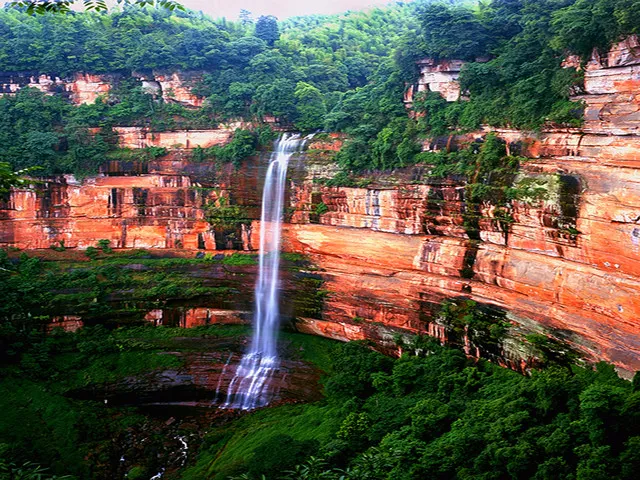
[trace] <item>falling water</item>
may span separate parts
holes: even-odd
[[[238,408],[248,410],[268,404],[270,399],[269,384],[270,379],[279,366],[279,360],[277,354],[277,333],[279,321],[279,273],[281,230],[286,174],[288,162],[292,154],[303,147],[306,139],[302,139],[297,135],[285,135],[280,138],[271,157],[265,180],[262,201],[260,232],[259,273],[255,294],[254,330],[249,351],[244,355],[234,377],[230,383],[224,408]]]

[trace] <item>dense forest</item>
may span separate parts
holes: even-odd
[[[561,68],[562,59],[569,53],[580,54],[585,61],[593,48],[605,48],[623,35],[636,32],[639,4],[630,0],[567,1],[561,0],[497,0],[475,4],[467,2],[410,2],[362,13],[294,18],[279,22],[272,16],[235,22],[211,19],[199,13],[129,8],[111,13],[83,13],[31,16],[11,8],[0,11],[0,70],[7,72],[36,72],[64,76],[75,72],[120,73],[126,77],[106,99],[76,109],[62,98],[28,91],[0,99],[0,130],[5,147],[0,160],[18,168],[39,166],[42,174],[69,172],[84,174],[95,172],[113,146],[109,142],[110,127],[121,125],[144,125],[156,130],[215,127],[221,120],[242,118],[258,122],[265,116],[275,116],[284,124],[303,131],[329,130],[348,133],[351,139],[336,158],[345,170],[391,169],[419,162],[419,140],[456,130],[469,131],[485,124],[537,130],[546,124],[580,125],[582,113],[580,104],[569,101],[569,93],[580,87],[580,74],[573,69]],[[401,98],[405,89],[416,80],[416,59],[425,57],[465,59],[460,83],[470,99],[447,103],[437,94],[420,95],[413,104],[417,119],[409,119]],[[132,72],[155,70],[194,70],[206,72],[203,83],[195,90],[207,99],[202,109],[194,110],[156,100],[129,77]],[[89,142],[87,127],[101,127],[104,134]]]
[[[631,382],[619,378],[612,366],[601,362],[594,370],[573,365],[573,358],[538,342],[545,368],[527,377],[487,362],[470,360],[459,350],[443,347],[430,338],[396,339],[405,354],[396,360],[372,351],[366,342],[339,345],[320,338],[285,332],[283,341],[291,343],[287,351],[322,368],[324,400],[308,404],[276,406],[207,426],[198,456],[167,478],[201,479],[348,480],[429,478],[546,479],[634,479],[640,466],[640,374]],[[186,360],[179,352],[195,350],[195,342],[215,338],[242,339],[248,333],[246,327],[213,325],[188,330],[148,325],[108,329],[101,323],[72,333],[55,330],[46,337],[31,327],[49,311],[71,308],[116,322],[121,313],[113,308],[113,293],[128,291],[128,300],[156,305],[168,299],[211,294],[227,295],[226,289],[208,287],[185,273],[188,267],[217,262],[205,259],[163,259],[145,251],[113,252],[106,241],[100,249],[86,252],[91,261],[46,262],[22,253],[18,259],[0,251],[0,293],[6,301],[0,306],[0,315],[15,321],[0,324],[1,365],[0,404],[4,413],[0,427],[0,479],[31,479],[67,474],[72,478],[108,478],[115,451],[126,451],[126,457],[138,455],[136,467],[129,467],[128,478],[151,478],[164,460],[161,433],[147,435],[147,446],[127,446],[126,439],[140,429],[149,429],[150,420],[132,407],[104,404],[81,392],[99,392],[120,379],[164,369],[179,368]],[[442,307],[444,317],[471,316],[476,323],[484,320],[474,302]],[[254,263],[254,258],[239,254],[221,260],[227,269]],[[131,262],[145,266],[145,270],[130,270]],[[39,464],[50,468],[39,474]],[[179,431],[188,436],[189,425]]]

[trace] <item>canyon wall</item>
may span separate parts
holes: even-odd
[[[99,177],[90,179],[81,183],[68,176],[49,181],[32,189],[15,191],[2,214],[3,227],[0,231],[0,244],[21,249],[47,248],[63,242],[64,246],[84,248],[95,246],[99,240],[108,239],[115,248],[196,248],[200,245],[211,248],[216,248],[201,208],[206,198],[194,188],[188,176],[180,175],[150,174],[142,176]]]
[[[501,220],[492,204],[482,204],[479,238],[470,238],[465,228],[465,187],[459,180],[430,178],[428,165],[420,165],[384,175],[374,175],[364,187],[328,187],[322,182],[338,172],[332,158],[343,139],[335,134],[310,143],[308,156],[291,161],[284,244],[285,251],[308,255],[316,267],[308,269],[309,284],[321,293],[322,307],[297,304],[289,309],[298,329],[339,339],[372,339],[389,352],[397,350],[397,339],[406,333],[424,333],[461,345],[469,355],[484,355],[523,371],[536,361],[536,350],[524,339],[529,333],[541,334],[579,352],[588,361],[609,360],[623,372],[640,370],[640,157],[638,82],[640,67],[637,39],[633,36],[586,65],[584,89],[578,98],[586,105],[584,127],[531,134],[505,129],[496,131],[512,153],[528,157],[515,181],[538,185],[548,193],[544,200],[513,202],[508,223]],[[231,165],[195,164],[189,160],[188,148],[226,143],[231,131],[149,133],[138,129],[120,130],[121,144],[134,148],[149,146],[176,147],[166,159],[135,165],[116,163],[105,166],[103,175],[78,182],[69,177],[54,179],[31,190],[15,190],[0,212],[0,247],[45,248],[64,240],[65,246],[85,248],[104,238],[117,247],[203,249],[226,248],[206,221],[203,205],[222,196],[248,209],[248,218],[258,219],[259,196],[266,158],[252,159],[236,172]],[[443,301],[474,300],[487,316],[509,323],[509,334],[497,344],[481,343],[472,330],[456,331],[439,314]],[[461,93],[456,88],[457,63],[443,66],[424,64],[425,87],[452,99]],[[483,138],[488,131],[434,140],[426,149],[455,148]],[[184,315],[184,325],[208,322],[211,317],[240,321],[235,313],[210,312],[206,306]],[[243,230],[242,243],[233,248],[256,249],[258,228],[255,224]],[[150,312],[148,320],[158,322],[157,313]]]
[[[238,247],[238,243],[250,249],[250,228],[243,229],[242,236],[231,246],[214,230],[206,219],[204,206],[224,197],[223,202],[247,205],[247,212],[253,219],[257,215],[259,166],[256,159],[248,161],[240,174],[230,164],[192,163],[189,150],[179,149],[158,160],[134,162],[110,162],[103,167],[101,175],[78,181],[71,174],[33,183],[31,188],[15,189],[8,198],[0,201],[0,248],[39,249],[62,244],[66,247],[83,249],[97,244],[99,240],[109,240],[113,248],[176,248],[210,250]],[[230,132],[225,130],[206,132],[167,132],[168,142],[196,136],[205,143],[216,143],[222,138],[229,138]]]
[[[606,359],[624,371],[640,370],[640,147],[637,89],[640,61],[637,38],[632,37],[614,47],[606,56],[593,58],[586,68],[584,93],[577,98],[587,105],[584,129],[554,130],[532,135],[507,129],[495,132],[506,141],[509,150],[527,157],[515,182],[529,181],[546,189],[546,199],[534,202],[514,202],[507,225],[494,215],[495,206],[483,204],[479,240],[469,238],[464,229],[464,185],[451,180],[429,178],[424,166],[373,178],[370,186],[363,188],[318,186],[318,174],[313,174],[292,193],[293,223],[287,230],[287,248],[310,255],[322,271],[329,291],[322,320],[302,319],[301,329],[341,339],[375,338],[391,347],[394,331],[427,332],[444,340],[451,330],[436,313],[445,299],[471,299],[481,306],[502,313],[511,324],[513,342],[505,339],[500,356],[513,367],[524,368],[533,360],[533,350],[514,340],[530,333],[544,334],[574,349],[590,360]],[[432,142],[427,149],[468,144],[483,137],[487,131]],[[445,99],[454,91],[455,82],[440,90]],[[479,347],[463,337],[462,346],[468,351]],[[320,215],[313,214],[319,204],[324,206]]]

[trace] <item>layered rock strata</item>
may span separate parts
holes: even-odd
[[[1,72],[0,77],[0,95],[11,95],[26,87],[34,88],[48,94],[66,94],[72,102],[77,105],[94,103],[97,98],[107,96],[113,87],[124,77],[120,74],[107,74],[77,73],[71,77],[60,76],[39,72]],[[189,107],[197,108],[203,105],[204,98],[192,92],[202,81],[204,72],[152,71],[154,72],[132,72],[132,77],[140,81],[145,92],[152,94],[170,103],[176,103]]]
[[[637,39],[631,38],[614,47],[608,55],[596,57],[586,66],[584,88],[578,100],[586,102],[585,127],[530,134],[507,129],[495,132],[506,142],[509,152],[527,157],[514,184],[534,183],[546,192],[544,200],[512,202],[508,223],[499,217],[491,203],[480,204],[479,236],[470,236],[465,226],[465,186],[457,179],[433,179],[426,164],[372,179],[367,187],[327,187],[317,180],[333,177],[337,169],[330,157],[340,145],[340,137],[323,138],[311,144],[312,153],[304,160],[292,159],[284,250],[308,254],[317,267],[304,274],[311,304],[299,299],[290,312],[301,330],[341,339],[373,339],[387,351],[398,350],[398,337],[406,333],[424,333],[460,344],[469,355],[485,354],[512,367],[526,370],[536,353],[520,340],[529,333],[544,334],[572,347],[589,360],[607,359],[628,373],[640,369],[640,140],[637,113]],[[235,171],[210,164],[193,164],[177,157],[142,165],[107,165],[103,176],[79,182],[64,177],[30,190],[15,190],[1,212],[0,245],[42,249],[63,240],[66,246],[86,247],[105,237],[119,248],[223,248],[204,217],[203,204],[224,195],[253,211],[247,218],[257,218],[258,192],[266,158]],[[474,300],[485,313],[510,324],[510,334],[497,346],[476,343],[473,331],[455,331],[438,315],[443,301]],[[164,146],[174,141],[186,148],[201,145],[197,132],[171,133],[163,140],[138,131],[122,134],[131,147]],[[210,305],[181,317],[180,323],[193,325],[226,317],[235,322],[241,317],[212,311]],[[487,131],[435,140],[426,149],[456,148],[486,136]],[[254,226],[239,248],[256,248],[258,229]],[[148,321],[164,321],[157,312],[149,314]],[[210,141],[223,143],[226,132]]]
[[[293,190],[292,205],[297,209],[286,235],[290,249],[308,253],[322,270],[329,293],[321,320],[305,319],[299,323],[304,330],[342,339],[374,338],[391,348],[393,332],[429,333],[446,341],[451,331],[436,314],[445,299],[470,299],[482,306],[503,312],[515,336],[539,332],[571,346],[590,360],[606,359],[628,373],[640,369],[640,142],[635,93],[637,89],[636,69],[640,68],[637,39],[633,37],[615,46],[608,55],[591,61],[587,67],[583,94],[576,99],[586,102],[585,128],[532,134],[509,130],[497,131],[511,153],[528,157],[515,181],[535,184],[546,191],[546,200],[512,202],[509,224],[499,220],[491,203],[482,204],[479,240],[470,238],[465,229],[465,188],[453,179],[436,180],[428,178],[428,167],[417,167],[406,173],[372,179],[367,188],[324,187],[311,180]],[[501,357],[520,369],[533,360],[533,351],[519,347],[508,339],[503,342]],[[487,131],[431,142],[426,149],[455,148],[482,138]],[[467,350],[478,347],[461,339]],[[324,205],[322,214],[315,213],[319,204]]]
[[[101,175],[78,181],[72,176],[63,176],[36,183],[30,188],[16,189],[6,199],[0,199],[0,247],[27,249],[49,248],[63,243],[65,247],[85,248],[97,245],[98,240],[109,239],[113,248],[176,248],[210,250],[232,248],[251,249],[251,233],[249,225],[239,231],[232,245],[228,245],[221,232],[216,232],[206,219],[205,206],[224,198],[223,203],[235,203],[246,207],[246,213],[251,219],[257,216],[259,164],[255,159],[248,161],[242,173],[236,172],[232,165],[218,165],[214,163],[190,163],[188,151],[178,150],[161,159],[147,162],[112,162],[105,165]],[[226,131],[212,135],[228,136]]]

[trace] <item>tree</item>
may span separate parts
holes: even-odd
[[[24,177],[31,169],[25,169],[17,171],[13,171],[10,164],[5,162],[0,162],[0,196],[7,194],[12,187],[17,187],[27,185],[30,181]]]
[[[326,114],[326,108],[322,94],[319,89],[308,83],[302,82],[298,82],[294,94],[296,101],[297,119],[295,123],[296,127],[303,131],[309,131],[321,129],[324,122],[324,118]]]
[[[269,46],[273,46],[280,36],[278,27],[277,18],[271,15],[266,16],[260,16],[256,24],[255,31],[255,36],[265,41]]]
[[[586,58],[590,55],[594,47],[605,49],[612,42],[617,40],[621,33],[615,9],[616,2],[612,0],[578,0],[574,4],[553,13],[552,18],[552,25],[557,34],[553,41],[553,45],[560,49],[564,48],[573,53],[579,54]],[[624,11],[629,12],[629,8]]]
[[[245,9],[241,9],[239,17],[240,21],[242,25],[252,25],[254,22],[251,12]]]
[[[254,97],[256,101],[254,107],[258,116],[271,115],[275,117],[279,117],[281,121],[292,121],[296,114],[295,95],[294,97],[295,88],[295,84],[288,80],[283,78],[275,80],[272,84],[261,85],[256,89],[256,93]]]
[[[489,40],[488,32],[471,10],[464,7],[448,7],[442,4],[430,4],[424,10],[422,16],[422,24],[426,39],[425,50],[428,55],[437,58],[472,60],[476,57],[487,53],[487,44]]]

